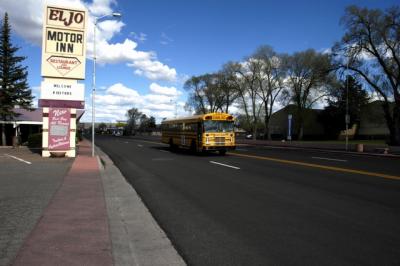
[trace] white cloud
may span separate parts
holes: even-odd
[[[144,76],[151,80],[159,80],[174,81],[176,80],[176,76],[177,74],[175,69],[168,66],[158,61],[146,60],[138,60],[131,63],[127,65],[138,69],[135,72],[135,74]]]
[[[135,90],[127,87],[120,83],[118,83],[113,85],[106,90],[104,94],[96,94],[96,104],[103,106],[107,106],[107,110],[111,106],[117,106],[138,105],[142,104],[142,100],[139,93]]]
[[[117,83],[108,88],[106,91],[107,94],[112,95],[126,97],[139,97],[139,93],[137,91],[124,86],[123,84],[119,83]]]
[[[104,41],[99,42],[97,45],[96,50],[97,57],[100,64],[111,63],[116,63],[124,61],[125,59],[129,59],[129,61],[135,61],[139,60],[150,61],[153,55],[151,53],[139,51],[136,50],[137,45],[135,42],[128,39],[124,39],[126,40],[122,43],[110,44]]]
[[[139,42],[143,42],[147,40],[147,34],[141,32],[138,34],[134,32],[131,32],[130,34],[134,40]]]
[[[159,104],[170,104],[174,97],[163,95],[148,94],[148,95],[143,96],[146,101],[150,103]]]
[[[157,111],[174,110],[174,106],[170,104],[154,104],[150,103],[146,105],[146,108],[152,112]]]
[[[120,20],[109,19],[112,17],[107,17],[97,23],[96,32],[96,56],[99,62],[103,64],[114,63],[127,63],[127,66],[135,68],[134,73],[145,77],[151,80],[160,80],[175,81],[177,74],[175,69],[158,61],[156,54],[152,51],[141,51],[137,50],[137,43],[127,38],[123,43],[110,43],[110,41],[115,35],[120,34],[122,29],[126,25]],[[45,0],[20,0],[18,1],[2,1],[0,5],[0,13],[8,12],[12,29],[19,35],[26,40],[36,45],[41,46],[43,14],[43,7],[45,3],[54,4],[69,7],[88,8],[89,14],[87,32],[87,58],[93,58],[93,52],[94,26],[95,16],[98,17],[112,13],[114,8],[117,3],[115,0],[94,0],[89,5],[80,0],[50,0],[46,2]],[[146,35],[141,35],[142,40]],[[29,14],[23,16],[20,14]]]
[[[40,97],[40,88],[41,90],[40,86],[32,86],[34,87],[30,87],[31,91],[32,91],[32,95],[34,98],[32,102],[34,108],[38,107],[38,100]]]
[[[318,51],[321,52],[323,54],[325,54],[330,55],[332,52],[332,48],[323,48]]]
[[[165,116],[169,118],[174,117],[176,112],[180,115],[187,115],[183,107],[185,103],[177,100],[178,98],[182,93],[182,92],[173,87],[163,87],[156,83],[150,85],[148,94],[140,94],[137,90],[128,87],[120,83],[116,83],[105,90],[96,92],[96,121],[107,122],[114,122],[118,120],[125,120],[127,110],[134,107],[139,109],[143,113],[149,116],[154,116],[159,123]],[[86,101],[87,105],[87,111],[81,121],[91,121],[91,94]],[[169,90],[167,95],[162,88],[166,88]]]
[[[165,87],[161,86],[156,83],[151,83],[150,87],[150,91],[157,94],[173,96],[178,96],[182,94],[183,93],[179,91],[174,87]]]
[[[169,43],[173,42],[173,39],[169,37],[166,33],[162,32],[161,35],[161,39],[160,43],[164,45],[168,45]]]
[[[89,11],[94,15],[96,16],[100,16],[112,13],[113,11],[111,8],[112,5],[116,5],[117,4],[115,0],[93,0],[92,4],[90,4],[87,6]]]
[[[100,31],[95,33],[97,34],[96,39],[98,41],[102,41],[106,40],[108,41],[116,34],[121,32],[123,26],[125,26],[126,25],[122,22],[117,20],[107,20],[99,22],[98,21],[97,27]],[[91,27],[93,33],[93,26],[92,28]],[[99,35],[98,33],[100,33],[100,37]],[[93,40],[93,36],[91,39]]]

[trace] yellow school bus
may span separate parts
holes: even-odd
[[[232,115],[225,113],[208,113],[205,114],[173,119],[164,120],[161,125],[162,138],[162,142],[170,145],[171,149],[180,147],[183,148],[188,148],[195,152],[210,151],[218,151],[221,155],[225,154],[227,150],[235,149],[234,117]]]

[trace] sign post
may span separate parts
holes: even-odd
[[[288,117],[288,133],[287,140],[291,141],[292,139],[291,133],[292,129],[291,131],[292,125],[292,114],[289,114]]]

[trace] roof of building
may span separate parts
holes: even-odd
[[[18,124],[36,124],[41,125],[42,123],[42,119],[43,109],[41,108],[34,108],[32,111],[20,108],[14,108],[13,111],[18,114],[20,114],[14,120],[10,121],[3,121],[1,122],[12,123],[16,122]],[[77,109],[77,120],[79,120],[82,116],[84,114],[84,110]]]

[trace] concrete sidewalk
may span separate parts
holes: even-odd
[[[144,205],[137,193],[125,179],[106,154],[96,147],[99,157],[91,157],[91,144],[86,140],[80,143],[78,154],[68,173],[64,178],[60,187],[53,197],[34,228],[25,240],[12,265],[186,265],[183,260],[176,251],[167,237]]]
[[[15,260],[13,265],[112,265],[113,261],[106,208],[102,184],[100,177],[97,158],[90,156],[90,147],[89,142],[83,142],[79,149],[79,154],[75,160],[69,172],[65,177],[61,186],[49,203],[37,225],[25,241]]]

